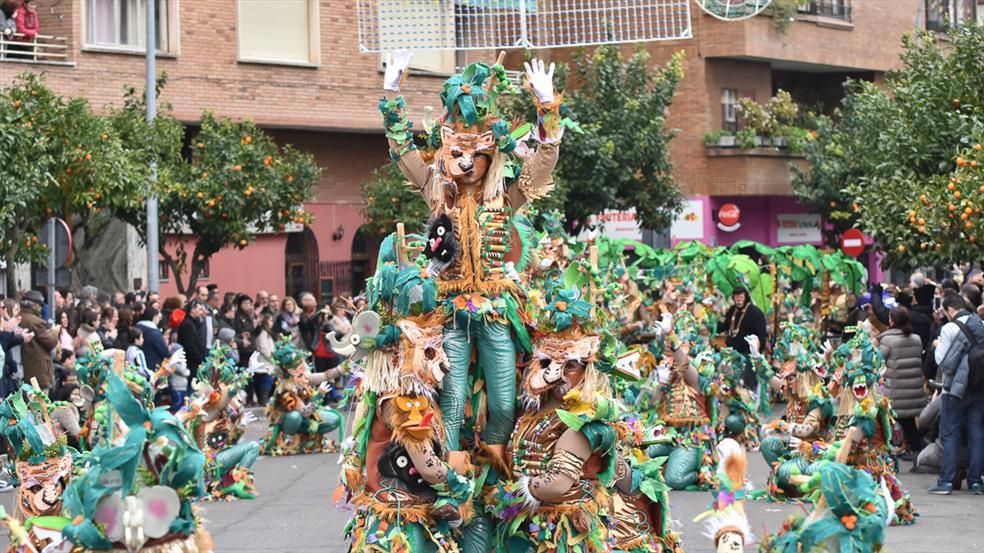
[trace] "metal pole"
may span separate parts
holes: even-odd
[[[48,241],[47,239],[48,252],[47,275],[48,319],[54,320],[56,276],[56,233],[55,217],[50,217],[47,222]]]
[[[146,207],[146,223],[147,227],[146,236],[147,258],[147,292],[159,292],[159,257],[158,200],[156,194],[157,170],[155,159],[150,160],[151,177],[148,186],[148,199]],[[146,0],[147,16],[146,51],[146,119],[149,124],[156,118],[156,0]]]

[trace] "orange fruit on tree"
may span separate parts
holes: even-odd
[[[897,249],[900,253],[904,253],[906,250],[906,249],[905,245],[901,244],[899,244],[897,248]]]
[[[974,168],[978,167],[979,163],[977,160],[973,160],[970,162],[970,166]]]
[[[925,219],[921,218],[918,219],[918,224],[923,225],[925,225]]]
[[[969,214],[967,213],[963,213],[960,215],[960,219],[962,220],[966,220],[969,218]]]
[[[241,239],[239,243],[240,246],[244,247],[247,245],[247,241],[245,239]]]
[[[978,151],[981,151],[984,147],[979,143],[978,143],[974,145],[974,149]]]
[[[956,187],[954,181],[953,183],[952,181],[948,183],[947,188],[947,189],[951,191],[955,190]]]
[[[234,171],[241,171],[242,169],[241,165],[236,165],[232,167],[233,172]]]
[[[921,233],[926,233],[926,228],[923,226],[919,226],[917,230]]]
[[[955,211],[957,208],[957,206],[952,203],[949,203],[947,208],[948,208],[949,211]]]
[[[973,228],[973,224],[971,221],[967,221],[965,224],[965,227],[968,228]]]
[[[966,165],[966,161],[961,157],[957,157],[959,158],[956,158],[956,165],[962,167],[965,165]]]
[[[921,202],[925,202],[924,203],[927,201],[927,197],[926,194],[921,194],[919,198]],[[982,191],[984,191],[984,186],[982,186]]]
[[[970,235],[968,238],[969,241],[973,243],[974,242],[976,242],[976,236],[974,235]]]

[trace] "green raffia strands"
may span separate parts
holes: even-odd
[[[386,137],[396,143],[399,148],[395,151],[391,151],[391,157],[396,160],[415,148],[412,131],[413,123],[407,118],[405,101],[402,95],[392,100],[385,98],[380,99],[379,109],[383,117],[384,128]]]

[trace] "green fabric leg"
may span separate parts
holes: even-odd
[[[771,467],[777,462],[786,457],[790,449],[782,438],[775,436],[770,436],[761,441],[760,450],[767,464]]]
[[[259,444],[252,441],[250,442],[243,442],[225,449],[217,453],[215,459],[221,473],[224,474],[232,470],[235,466],[240,465],[248,469],[252,467],[256,460],[259,454]]]
[[[468,328],[460,324],[446,327],[444,333],[444,347],[450,366],[450,370],[444,377],[439,398],[439,404],[444,423],[445,437],[445,448],[450,451],[460,450],[460,433],[464,420],[464,410],[468,395],[468,374],[470,369],[472,348],[469,338]]]
[[[489,516],[475,516],[463,530],[463,536],[461,546],[461,553],[487,553],[492,550],[493,526]]]
[[[479,328],[478,357],[485,374],[485,382],[488,398],[488,420],[484,438],[487,444],[507,444],[514,428],[516,393],[516,351],[509,327],[502,323],[486,323]]]
[[[317,428],[317,433],[323,435],[335,430],[339,430],[339,443],[344,442],[343,427],[343,423],[344,417],[340,412],[334,409],[318,409],[320,421]]]
[[[702,457],[702,451],[698,449],[675,448],[670,454],[666,464],[665,477],[665,484],[673,490],[680,491],[696,485],[698,481],[698,472]]]

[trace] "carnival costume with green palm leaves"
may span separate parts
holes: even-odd
[[[792,483],[792,477],[801,474],[813,474],[818,451],[829,439],[831,419],[833,415],[833,405],[827,387],[826,379],[829,375],[827,368],[828,360],[815,347],[815,335],[810,328],[786,322],[774,351],[774,358],[779,368],[776,376],[770,384],[779,389],[786,403],[786,412],[780,420],[763,428],[768,436],[762,439],[761,448],[763,457],[772,468],[768,484],[769,495],[772,499],[781,500],[800,497],[799,488]]]
[[[261,446],[256,441],[240,442],[248,418],[236,397],[249,381],[249,373],[238,369],[229,355],[228,347],[218,343],[210,350],[205,362],[200,366],[197,379],[193,382],[194,394],[186,408],[178,416],[184,418],[189,432],[206,456],[206,486],[211,498],[219,499],[231,497],[253,500],[256,496],[251,469],[259,454]]]
[[[838,447],[837,460],[870,473],[875,480],[889,491],[893,502],[893,525],[905,525],[914,523],[916,514],[909,495],[902,487],[898,477],[898,464],[891,451],[891,434],[894,423],[894,414],[890,406],[889,398],[884,394],[881,379],[885,369],[884,360],[878,348],[874,346],[867,333],[862,331],[857,333],[851,341],[840,346],[834,355],[840,367],[837,419],[834,431],[834,438]]]
[[[832,553],[873,553],[881,550],[884,540],[884,531],[888,521],[892,516],[892,509],[885,499],[884,491],[868,473],[834,461],[822,461],[812,476],[799,485],[800,491],[814,504],[813,511],[806,515],[797,515],[786,521],[781,531],[765,536],[760,545],[760,553],[796,553],[810,551],[824,551]]]
[[[306,359],[307,354],[294,345],[287,337],[276,343],[273,356],[280,373],[273,395],[266,412],[270,427],[262,445],[262,453],[270,456],[320,452],[331,448],[326,442],[330,432],[338,430],[340,441],[343,436],[343,416],[338,410],[323,407],[324,393],[315,386],[324,381],[324,374],[311,374]]]

